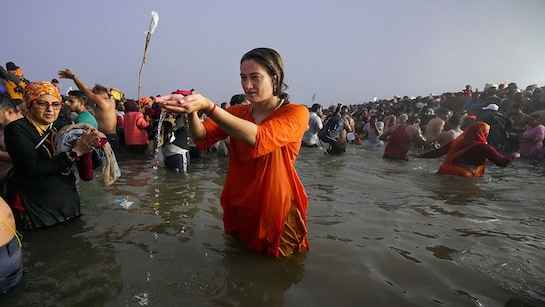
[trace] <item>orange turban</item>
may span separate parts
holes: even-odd
[[[29,104],[40,98],[42,96],[46,95],[50,95],[54,97],[60,101],[62,100],[61,96],[58,90],[52,83],[45,81],[39,81],[35,82],[31,82],[25,87],[24,96],[24,101]]]

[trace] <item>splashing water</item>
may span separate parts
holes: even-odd
[[[161,136],[163,123],[166,117],[166,111],[162,110],[161,111],[160,116],[158,122],[156,134],[155,139],[155,153],[157,154],[159,151],[159,149],[162,145]]]
[[[160,158],[159,154],[160,148],[163,144],[162,135],[162,131],[163,123],[166,117],[166,111],[162,110],[161,111],[160,116],[158,121],[156,135],[155,134],[154,155],[154,164],[153,168],[157,170],[160,164]]]

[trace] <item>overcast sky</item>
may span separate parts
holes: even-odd
[[[255,47],[273,47],[284,57],[287,82],[292,100],[309,104],[314,92],[320,102],[327,104],[339,101],[347,103],[361,102],[375,96],[409,95],[413,96],[458,89],[469,83],[481,89],[485,82],[515,81],[525,86],[531,83],[544,84],[545,77],[545,0],[510,1],[504,0],[466,0],[296,1],[225,1],[141,0],[45,1],[41,0],[7,1],[2,4],[4,24],[0,59],[3,63],[12,60],[23,68],[27,77],[32,80],[50,80],[60,68],[69,67],[90,85],[97,83],[120,88],[130,97],[136,96],[138,67],[142,56],[145,34],[152,10],[159,12],[160,22],[151,43],[149,62],[144,69],[143,94],[148,95],[162,94],[178,88],[195,88],[218,103],[241,91],[239,76],[239,60],[245,52]],[[73,84],[62,81],[64,90]]]

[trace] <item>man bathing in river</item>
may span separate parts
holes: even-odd
[[[70,69],[65,69],[58,72],[60,78],[72,80],[88,99],[90,101],[96,104],[96,111],[95,115],[98,125],[99,130],[106,135],[110,144],[116,152],[119,148],[119,144],[116,130],[117,122],[117,115],[115,102],[110,98],[109,90],[105,87],[97,84],[91,91]]]

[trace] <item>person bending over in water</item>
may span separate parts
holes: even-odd
[[[488,159],[498,166],[505,167],[521,155],[515,154],[511,156],[505,156],[497,151],[493,146],[487,144],[487,139],[489,132],[490,126],[483,122],[477,122],[470,126],[457,138],[446,145],[435,150],[420,155],[421,158],[437,158],[447,154],[447,157],[440,167],[438,173],[443,174],[467,177],[479,177],[484,175],[486,162]]]
[[[96,85],[91,91],[70,69],[65,69],[58,72],[60,78],[72,80],[83,94],[87,97],[87,99],[96,104],[96,112],[95,114],[99,130],[105,134],[114,151],[119,151],[119,143],[117,133],[117,112],[115,102],[111,99],[110,94],[108,89],[100,85]]]
[[[208,147],[220,140],[230,137],[228,172],[221,199],[225,232],[240,239],[249,249],[272,256],[285,256],[308,250],[309,246],[307,236],[307,197],[302,184],[295,170],[295,162],[299,152],[303,135],[308,126],[309,112],[305,106],[289,102],[285,90],[283,63],[281,57],[275,50],[267,48],[257,48],[246,53],[242,58],[240,64],[240,76],[243,89],[250,104],[246,105],[236,105],[224,111],[209,99],[199,94],[185,96],[173,94],[157,98],[164,109],[176,113],[189,113],[191,130],[195,140],[201,149]],[[198,112],[204,112],[208,118],[202,123],[199,118]]]

